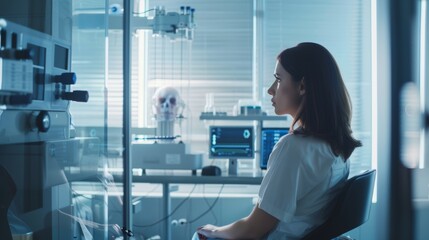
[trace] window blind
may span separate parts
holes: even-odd
[[[253,4],[253,0],[219,1],[182,1],[150,0],[149,5],[149,10],[155,6],[164,6],[167,12],[171,11],[179,12],[181,6],[190,6],[196,9],[195,14],[196,27],[193,41],[171,41],[166,38],[147,38],[147,72],[146,76],[147,86],[147,94],[145,108],[150,110],[147,115],[152,115],[152,95],[158,87],[169,85],[178,89],[186,105],[184,113],[185,119],[182,124],[182,128],[176,125],[177,132],[185,138],[192,150],[207,153],[208,149],[208,128],[204,121],[199,120],[200,113],[204,111],[206,94],[213,94],[215,110],[232,114],[232,109],[239,99],[252,99],[252,84]],[[146,125],[155,124],[149,118]]]
[[[76,21],[78,14],[88,14],[96,12],[101,14],[105,12],[105,2],[95,1],[97,0],[85,1],[78,0],[72,2],[73,16],[74,17],[72,33],[71,70],[76,73],[77,79],[76,84],[71,86],[73,90],[85,90],[89,92],[89,101],[85,103],[70,102],[70,112],[72,116],[72,121],[75,126],[96,126],[100,127],[104,126],[105,114],[105,82],[106,72],[105,65],[107,60],[105,56],[107,49],[105,40],[106,30],[106,21],[99,22],[98,29],[87,29],[82,22]]]

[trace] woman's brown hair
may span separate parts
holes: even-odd
[[[324,140],[328,142],[336,155],[342,155],[344,159],[348,159],[356,147],[362,146],[361,142],[352,136],[351,123],[351,116],[352,114],[350,97],[344,83],[338,67],[336,61],[326,48],[316,43],[301,43],[296,46],[285,50],[278,55],[277,59],[283,67],[292,77],[295,82],[303,80],[305,91],[302,102],[292,124],[291,129],[299,122],[301,127],[297,134],[311,135]]]

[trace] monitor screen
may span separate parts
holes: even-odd
[[[286,135],[289,131],[289,128],[263,128],[261,132],[261,152],[260,165],[261,169],[266,169],[267,167],[268,160],[274,146],[279,140],[282,136]]]
[[[68,63],[69,53],[69,49],[56,44],[55,43],[54,61],[54,67],[66,70],[68,70]]]
[[[254,158],[254,143],[253,145],[254,137],[253,126],[211,126],[209,136],[209,158]]]

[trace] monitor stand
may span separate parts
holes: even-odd
[[[229,159],[228,170],[228,175],[232,176],[230,175],[236,176],[238,171],[238,163],[236,158],[231,158]]]

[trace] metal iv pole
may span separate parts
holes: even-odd
[[[132,0],[124,0],[123,25],[123,148],[124,146],[123,155],[123,166],[124,170],[123,172],[124,176],[123,187],[123,227],[122,229],[125,240],[129,239],[133,236],[132,229],[131,197],[132,177],[132,168],[130,152],[130,142],[131,136],[130,131],[131,127],[130,114],[131,103],[130,99],[131,93],[130,87],[131,83],[131,58],[130,54],[131,38],[130,21],[131,23],[131,4]]]

